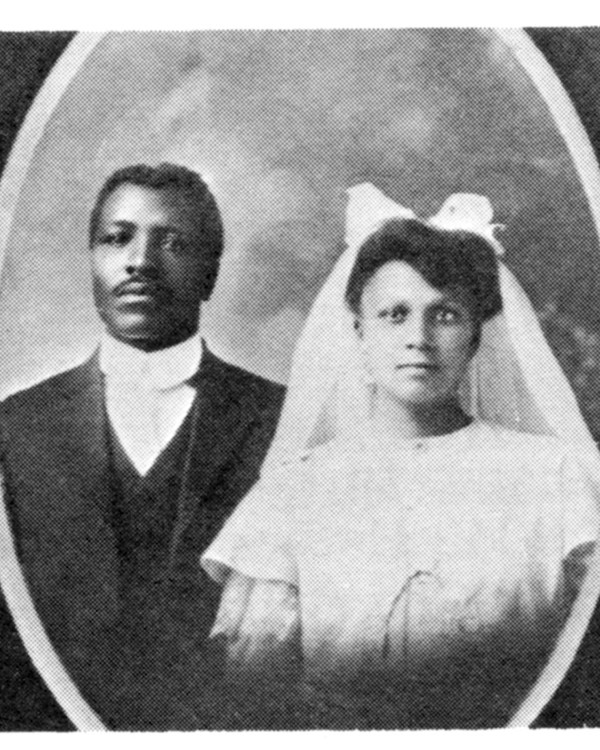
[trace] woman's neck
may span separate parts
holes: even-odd
[[[467,426],[471,420],[461,407],[457,398],[451,398],[446,401],[427,404],[407,404],[387,395],[378,392],[375,397],[373,412],[373,422],[377,430],[394,438],[403,439],[421,438],[438,436],[448,434]]]

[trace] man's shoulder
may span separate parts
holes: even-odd
[[[285,395],[286,390],[284,385],[277,383],[257,374],[251,372],[229,362],[208,351],[206,353],[209,366],[221,378],[241,393],[252,395],[261,406],[267,407],[271,406],[276,409],[280,407]]]
[[[39,415],[61,401],[63,397],[85,388],[90,382],[98,365],[93,358],[81,364],[52,376],[6,397],[0,404],[1,409],[5,418],[11,415],[32,412]]]

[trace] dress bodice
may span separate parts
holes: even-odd
[[[256,580],[280,580],[298,591],[304,676],[311,681],[344,683],[374,679],[429,679],[439,682],[439,673],[492,654],[506,664],[526,657],[544,658],[563,620],[561,563],[572,548],[596,538],[597,512],[593,484],[571,451],[554,439],[516,433],[479,422],[448,436],[392,444],[368,432],[347,440],[338,439],[264,478],[237,511],[205,556],[205,564],[217,577],[229,569]]]

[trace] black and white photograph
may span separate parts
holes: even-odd
[[[600,28],[411,28],[201,29],[194,31],[0,31],[0,731],[388,730],[600,727],[600,192]]]

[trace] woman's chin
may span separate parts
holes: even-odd
[[[447,395],[426,387],[421,384],[415,383],[410,386],[396,387],[381,387],[380,391],[393,401],[399,406],[404,408],[425,407],[438,404],[440,405],[448,401]]]

